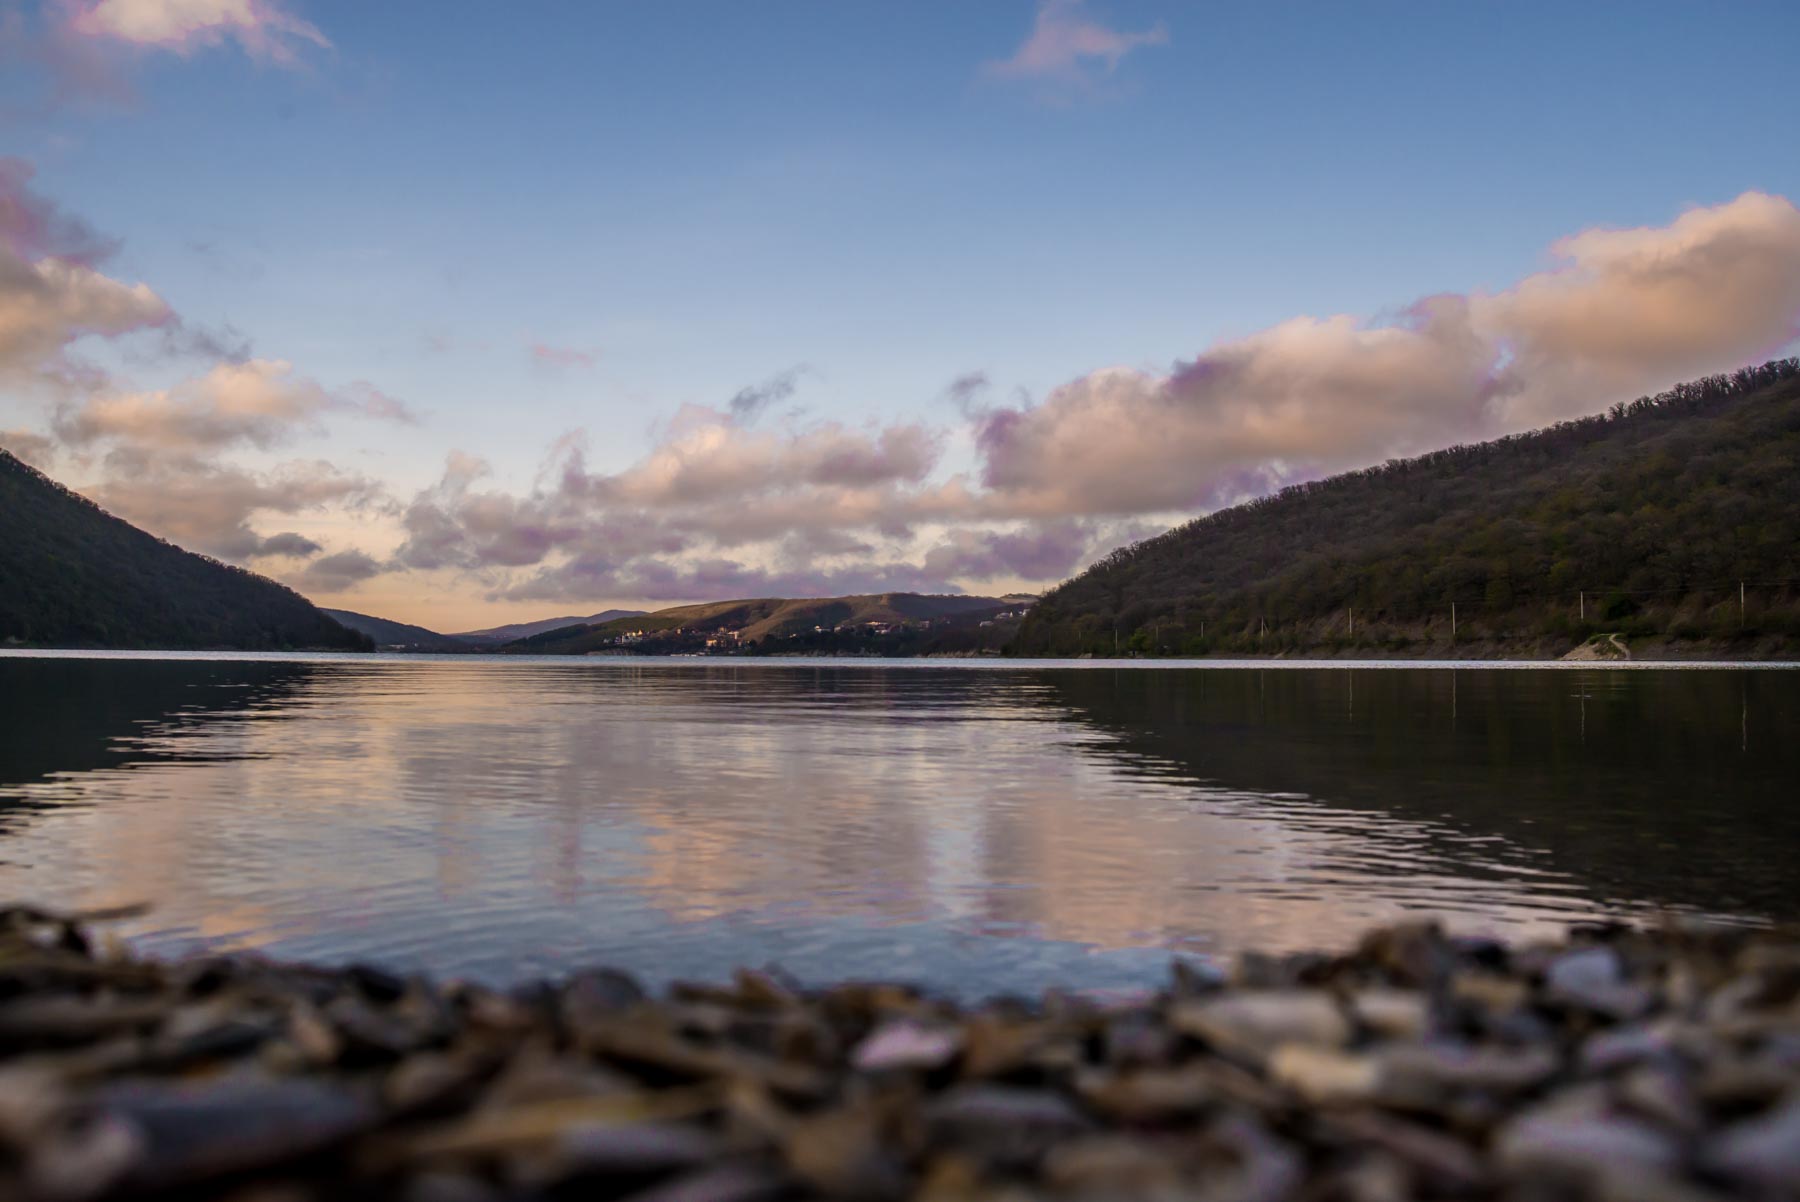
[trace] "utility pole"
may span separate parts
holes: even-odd
[[[1581,623],[1585,623],[1585,591],[1579,592],[1579,615]]]
[[[1452,628],[1452,643],[1456,642],[1457,632],[1457,625],[1456,604],[1453,600],[1451,604]]]
[[[1746,609],[1745,586],[1744,582],[1740,579],[1740,628],[1744,627],[1746,620]]]
[[[1349,609],[1348,633],[1350,638],[1354,639],[1354,608],[1352,605]]]

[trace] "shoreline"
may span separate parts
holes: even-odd
[[[948,667],[982,670],[1070,670],[1129,669],[1133,670],[1364,669],[1378,670],[1443,669],[1627,671],[1642,670],[1800,670],[1800,659],[1578,659],[1432,658],[1419,656],[1364,658],[1336,657],[1204,657],[1034,658],[994,656],[762,656],[650,655],[646,656],[504,655],[489,653],[211,650],[0,647],[0,659],[141,660],[189,660],[193,661],[402,663],[413,662],[607,665],[687,667],[721,665],[780,667],[842,666],[915,668]]]
[[[353,965],[331,969],[241,956],[147,961],[83,918],[0,907],[0,1194],[36,1202],[131,1198],[492,1200],[614,1196],[659,1202],[749,1202],[753,1199],[1203,1198],[1212,1199],[1610,1198],[1657,1202],[1793,1198],[1800,1179],[1800,934],[1737,927],[1574,925],[1557,942],[1509,945],[1413,925],[1372,930],[1349,952],[1244,957],[1229,976],[1181,963],[1153,995],[1099,998],[1057,992],[963,1006],[901,984],[851,983],[805,990],[772,971],[739,971],[729,984],[674,985],[653,996],[623,973],[597,968],[505,991]]]

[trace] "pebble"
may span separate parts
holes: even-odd
[[[810,991],[767,969],[651,994],[626,974],[599,968],[505,992],[405,977],[367,964],[336,970],[224,956],[173,964],[137,960],[75,920],[26,907],[0,907],[0,1197],[21,1202],[375,1202],[534,1202],[589,1197],[651,1202],[1178,1200],[1185,1202],[1800,1202],[1800,941],[1778,933],[1692,927],[1574,929],[1562,940],[1510,946],[1413,924],[1370,933],[1345,955],[1249,956],[1234,973],[1179,961],[1162,991],[1004,999],[966,1008],[901,985],[851,984]]]

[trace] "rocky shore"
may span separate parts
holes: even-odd
[[[653,998],[625,975],[600,969],[513,991],[404,978],[367,965],[330,969],[243,957],[143,962],[81,919],[20,907],[0,910],[0,1197],[13,1199],[216,1198],[244,1202],[368,1199],[438,1202],[565,1198],[713,1202],[789,1199],[1192,1199],[1201,1202],[1375,1202],[1436,1198],[1656,1202],[1800,1198],[1800,938],[1734,929],[1576,927],[1557,945],[1510,947],[1415,926],[1374,931],[1349,953],[1246,959],[1227,977],[1179,965],[1161,991],[1129,999],[1056,995],[962,1007],[899,985],[851,984],[806,991],[770,972],[741,971],[730,985],[677,986]]]

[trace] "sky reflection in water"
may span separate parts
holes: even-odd
[[[1800,673],[1760,671],[1239,670],[1021,669],[673,661],[56,659],[0,656],[0,894],[72,906],[147,900],[155,910],[130,929],[145,947],[174,951],[206,943],[326,959],[366,958],[499,980],[604,961],[653,977],[720,977],[736,964],[778,963],[805,979],[900,975],[964,992],[1152,982],[1173,951],[1207,954],[1342,944],[1371,922],[1430,912],[1461,928],[1525,933],[1577,917],[1675,907],[1746,918],[1800,917],[1793,782],[1800,779]]]

